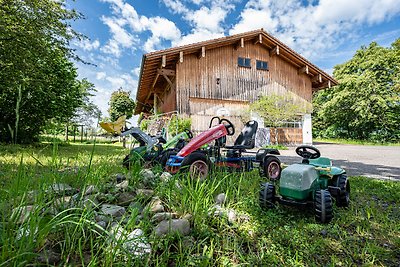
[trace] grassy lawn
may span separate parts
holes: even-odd
[[[51,247],[61,255],[60,266],[234,266],[238,265],[249,266],[400,266],[400,182],[374,180],[363,177],[350,177],[351,187],[351,203],[348,209],[335,208],[332,223],[325,225],[316,223],[312,211],[281,206],[265,212],[258,206],[258,193],[261,180],[257,171],[243,174],[214,172],[212,176],[204,182],[193,181],[186,176],[175,176],[165,183],[158,177],[148,187],[161,199],[167,211],[175,212],[180,216],[192,214],[190,239],[175,235],[156,237],[153,230],[156,225],[145,212],[139,221],[137,209],[130,209],[122,219],[124,229],[131,231],[137,228],[142,229],[151,245],[151,253],[140,258],[123,254],[120,250],[110,249],[109,234],[92,222],[99,208],[66,208],[56,215],[46,212],[53,203],[55,197],[47,193],[46,188],[57,181],[82,190],[89,184],[96,185],[101,192],[109,190],[108,184],[113,174],[122,173],[127,175],[129,182],[128,192],[143,187],[143,179],[137,166],[130,171],[123,169],[120,163],[127,150],[112,145],[61,145],[44,144],[32,147],[2,145],[0,149],[0,266],[16,266],[37,265],[38,255],[46,248]],[[220,193],[228,195],[224,208],[235,210],[238,219],[229,223],[226,217],[213,216],[214,197]],[[22,225],[12,214],[13,208],[33,202],[37,208]],[[145,205],[149,200],[138,194],[137,201]],[[153,171],[161,174],[161,169],[156,167]],[[32,190],[36,192],[32,201],[31,195]],[[58,171],[69,167],[71,171]]]
[[[383,143],[367,141],[359,140],[344,139],[324,138],[314,138],[314,142],[322,142],[338,144],[344,144],[361,145],[365,145],[384,146],[400,146],[400,143]]]

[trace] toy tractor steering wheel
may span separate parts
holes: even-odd
[[[193,134],[189,129],[185,129],[184,131],[187,135],[189,139],[192,139],[193,138]]]
[[[296,148],[296,150],[295,150],[298,155],[305,159],[316,159],[320,157],[321,156],[320,151],[316,148],[312,146],[305,145],[301,145]]]
[[[235,129],[233,124],[227,119],[221,119],[220,122],[220,124],[224,124],[225,127],[228,133],[227,135],[231,136],[235,134]],[[225,122],[227,123],[224,123]]]

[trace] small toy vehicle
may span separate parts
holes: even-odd
[[[155,136],[151,136],[142,131],[140,128],[135,127],[122,131],[126,123],[126,116],[121,116],[114,122],[100,122],[100,126],[108,132],[114,135],[122,136],[132,135],[139,143],[139,147],[133,148],[123,161],[123,166],[129,169],[132,162],[141,161],[149,163],[158,162],[164,167],[171,153],[177,153],[193,136],[192,132],[187,129],[166,141],[162,135]]]
[[[303,158],[302,163],[290,165],[286,168],[282,170],[279,182],[279,195],[276,194],[276,187],[274,183],[262,183],[259,195],[259,202],[261,207],[268,209],[273,207],[275,202],[286,205],[309,206],[314,206],[315,217],[318,222],[325,223],[330,222],[333,216],[333,203],[332,198],[336,199],[336,206],[341,207],[349,207],[350,185],[344,169],[332,166],[332,161],[328,158],[320,157],[320,151],[316,148],[312,146],[303,145],[296,148],[296,153]]]
[[[183,132],[176,135],[168,140],[166,140],[161,136],[157,136],[153,137],[145,133],[138,128],[132,128],[120,134],[123,136],[130,134],[139,142],[139,147],[132,148],[129,154],[125,157],[123,161],[123,165],[129,170],[131,163],[138,160],[142,160],[148,163],[159,163],[163,168],[172,152],[175,154],[188,142],[186,141],[190,139],[194,136],[191,131],[187,129]]]
[[[233,125],[229,120],[217,117],[213,117],[210,122],[209,129],[203,132],[194,138],[175,155],[171,155],[167,163],[166,168],[170,173],[176,173],[180,171],[189,171],[192,178],[204,179],[208,174],[211,166],[226,168],[230,171],[235,171],[239,172],[252,170],[254,167],[258,167],[261,175],[265,176],[272,179],[278,179],[281,171],[280,160],[275,155],[279,155],[279,151],[275,149],[260,149],[256,152],[247,151],[247,149],[253,149],[255,146],[255,138],[258,125],[257,121],[249,121],[235,141],[233,146],[226,146],[226,135],[234,135],[235,129]],[[218,122],[214,127],[215,122]],[[211,143],[215,141],[214,145]]]

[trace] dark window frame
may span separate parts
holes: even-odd
[[[269,71],[268,63],[267,61],[257,60],[256,61],[256,69],[259,70]]]
[[[249,58],[242,57],[238,57],[238,66],[240,67],[251,68],[251,59]]]

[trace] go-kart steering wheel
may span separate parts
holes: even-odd
[[[193,134],[189,129],[185,129],[184,131],[187,135],[189,139],[192,139],[193,138]]]
[[[235,134],[235,129],[233,124],[227,119],[220,119],[220,124],[224,124],[225,127],[228,133],[227,135],[231,136]],[[225,122],[227,123],[222,123]]]
[[[305,145],[300,145],[302,146],[298,146],[295,151],[300,156],[305,159],[316,159],[320,157],[321,156],[320,152],[316,147]]]

